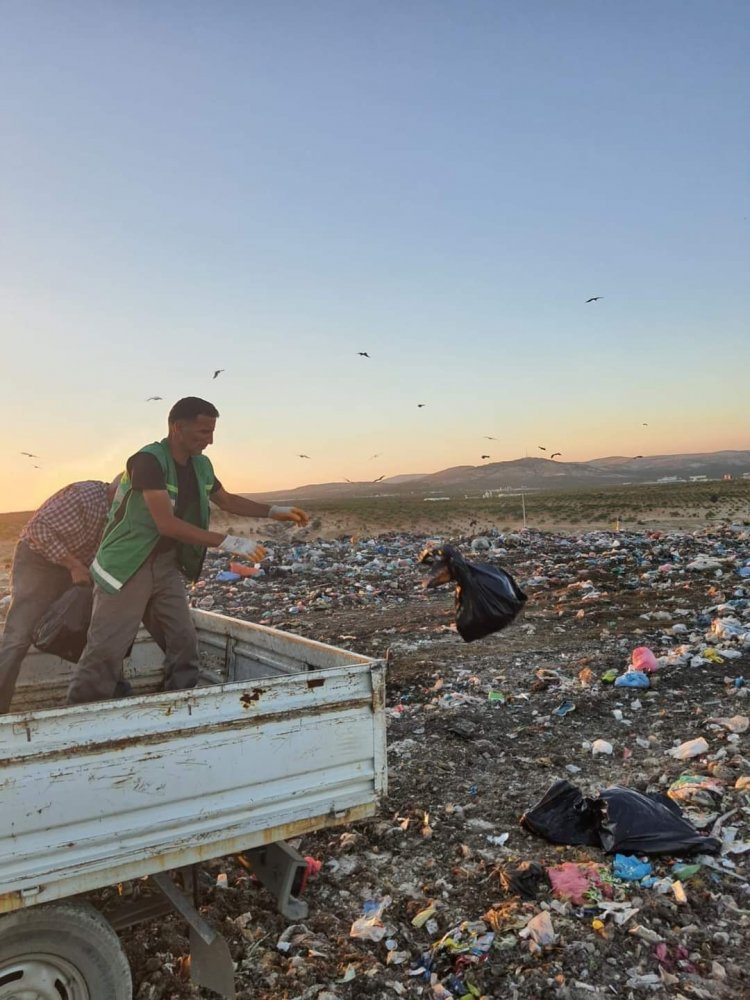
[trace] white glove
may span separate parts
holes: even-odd
[[[286,506],[272,505],[269,511],[269,517],[275,520],[282,521],[293,521],[298,526],[303,527],[307,525],[309,521],[309,516],[302,509],[292,506]]]
[[[265,556],[265,549],[258,541],[249,538],[231,535],[227,535],[218,547],[221,550],[247,558],[255,562],[260,562]]]

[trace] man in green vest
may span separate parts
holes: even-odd
[[[260,562],[266,552],[256,540],[209,531],[209,500],[228,513],[250,517],[266,517],[303,526],[308,523],[307,513],[295,507],[267,505],[226,491],[214,473],[210,460],[201,453],[212,441],[218,412],[214,405],[195,396],[178,400],[169,413],[167,438],[144,447],[129,458],[110,510],[104,533],[90,570],[95,586],[93,613],[85,648],[68,690],[68,704],[79,704],[113,697],[122,673],[122,665],[142,621],[165,652],[165,690],[195,687],[200,669],[197,637],[188,605],[184,579],[195,581],[199,577],[207,547],[215,547]]]

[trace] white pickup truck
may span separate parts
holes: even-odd
[[[275,894],[282,912],[295,920],[305,915],[305,904],[295,897],[305,863],[284,841],[327,826],[348,823],[372,815],[386,789],[385,663],[286,633],[207,612],[194,611],[207,685],[180,692],[161,693],[161,652],[147,633],[139,635],[125,669],[135,693],[129,698],[61,708],[72,665],[33,650],[23,666],[11,714],[0,716],[0,1000],[131,1000],[131,973],[115,931],[165,911],[166,899],[190,924],[193,979],[225,996],[234,997],[234,973],[226,942],[198,913],[198,863],[240,851],[255,873]],[[150,875],[161,892],[105,918],[87,902],[72,898],[95,889]]]

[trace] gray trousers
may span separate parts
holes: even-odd
[[[193,688],[198,681],[200,667],[197,636],[190,613],[183,579],[174,551],[150,557],[118,593],[108,594],[97,586],[95,590],[92,618],[87,637],[87,644],[69,687],[67,697],[68,704],[77,704],[112,698],[122,674],[123,662],[142,622],[165,653],[165,690]]]
[[[32,549],[26,542],[20,541],[16,546],[11,574],[11,587],[12,597],[0,646],[0,714],[9,711],[22,661],[31,645],[34,628],[53,603],[73,584],[68,570],[49,561]]]

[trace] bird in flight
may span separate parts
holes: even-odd
[[[481,457],[482,460],[487,459],[488,459],[492,456],[483,454]]]
[[[545,446],[538,446],[539,450],[545,451],[547,450]]]
[[[490,436],[484,436],[484,439],[489,440],[496,441],[497,439],[497,438]]]
[[[344,476],[344,481],[348,483],[352,483],[353,482],[349,479],[345,477]]]
[[[163,399],[163,397],[157,396],[147,397],[146,401],[158,401]]]
[[[648,425],[648,423],[644,423],[646,422],[642,423],[642,426],[647,427]]]
[[[21,454],[26,457],[33,458],[37,458],[39,457],[34,454],[30,453],[23,451],[19,454]]]
[[[377,453],[370,456],[370,460],[373,460],[379,457],[381,457],[382,453]]]
[[[361,356],[369,359],[370,357],[369,353],[364,351],[360,352],[357,352],[359,357],[360,356]]]
[[[302,459],[310,459],[310,456],[309,456],[305,454],[299,454],[298,457]]]
[[[427,404],[421,403],[420,403],[416,405],[418,408],[422,408]]]
[[[385,474],[377,478],[378,479],[373,480],[373,483],[377,483],[385,479]]]
[[[597,301],[603,298],[603,296],[595,296],[586,300],[586,304]]]
[[[560,455],[563,453],[557,452],[551,454],[550,458],[553,459],[558,456],[562,456]]]
[[[217,379],[218,376],[226,370],[224,369],[219,369],[214,371],[212,378],[213,380]]]
[[[633,460],[641,459],[645,456],[641,455],[637,455],[639,456],[634,456]]]

